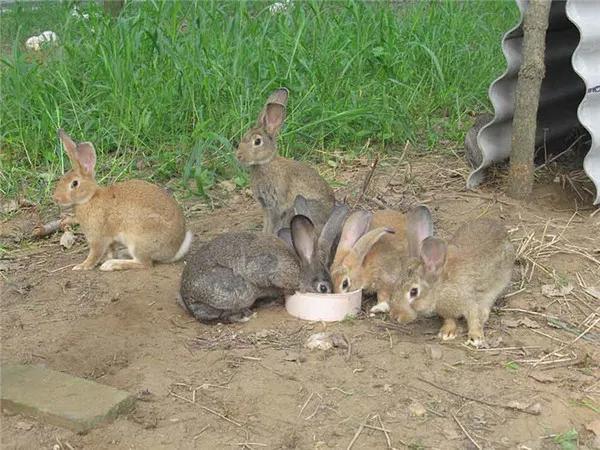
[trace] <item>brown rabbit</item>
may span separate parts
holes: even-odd
[[[280,88],[271,94],[254,127],[247,131],[240,142],[237,153],[238,160],[249,169],[251,186],[255,199],[262,206],[264,215],[263,232],[276,235],[280,229],[289,227],[291,219],[294,215],[294,204],[298,196],[303,196],[311,208],[309,216],[318,230],[323,227],[333,210],[335,198],[331,188],[315,169],[303,163],[277,156],[277,137],[285,118],[285,111],[289,94],[287,88]]]
[[[377,292],[377,304],[370,309],[372,313],[389,311],[389,301],[403,264],[407,261],[408,254],[406,234],[407,230],[407,223],[415,223],[415,229],[420,229],[422,238],[432,234],[432,222],[429,210],[424,206],[418,206],[405,214],[392,210],[381,210],[372,214],[366,211],[356,211],[349,217],[344,225],[331,270],[334,293],[363,289],[367,292]],[[415,314],[408,306],[405,313],[411,316]]]
[[[411,246],[418,249],[418,258],[413,259],[405,268],[402,282],[394,293],[390,313],[393,318],[404,322],[396,313],[395,302],[408,302],[417,314],[422,315],[438,314],[444,322],[438,335],[444,340],[455,339],[457,327],[456,320],[465,316],[468,326],[468,343],[478,347],[485,344],[483,329],[495,300],[510,282],[515,258],[515,251],[502,224],[496,220],[481,219],[463,225],[448,242],[432,236],[421,241],[415,234]]]
[[[53,195],[55,202],[63,207],[74,207],[75,216],[64,223],[78,223],[86,237],[90,248],[88,256],[84,262],[73,267],[73,270],[91,270],[99,262],[108,250],[110,257],[101,265],[100,270],[109,271],[151,267],[154,261],[161,262],[173,262],[183,257],[189,249],[192,239],[192,233],[185,230],[185,220],[181,209],[177,203],[167,192],[156,186],[141,180],[133,180],[117,183],[107,187],[99,187],[95,180],[94,169],[96,161],[96,154],[93,146],[90,142],[75,143],[61,128],[57,133],[72,164],[72,170],[66,173],[58,182]],[[124,245],[133,259],[112,259],[112,251],[117,244]]]

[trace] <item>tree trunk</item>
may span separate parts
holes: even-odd
[[[110,15],[114,17],[118,17],[120,13],[124,3],[124,0],[104,0],[103,3],[103,8],[106,14]]]
[[[544,60],[546,32],[548,25],[551,0],[530,0],[525,12],[523,26],[524,32],[522,53],[523,61],[518,75],[512,137],[512,144],[510,164],[508,194],[513,197],[522,199],[531,194],[533,185],[534,165],[535,137],[541,84],[545,74],[545,65]]]

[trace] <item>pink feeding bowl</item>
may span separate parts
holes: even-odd
[[[291,315],[300,319],[312,321],[326,321],[330,322],[343,320],[348,316],[353,316],[358,314],[361,310],[362,290],[357,290],[352,292],[333,294],[307,293],[296,293],[286,297],[285,303],[287,312]]]

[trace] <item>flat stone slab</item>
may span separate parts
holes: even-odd
[[[0,398],[3,409],[37,418],[50,424],[70,429],[81,434],[101,423],[109,421],[134,407],[135,398],[127,392],[40,366],[34,365],[5,364],[0,368]]]

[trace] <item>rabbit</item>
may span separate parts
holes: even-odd
[[[249,315],[249,308],[260,298],[279,297],[284,294],[296,291],[330,293],[332,289],[329,272],[318,257],[317,238],[314,226],[308,217],[297,215],[292,218],[290,226],[291,247],[286,244],[285,238],[259,232],[229,232],[220,235],[191,254],[188,258],[182,275],[180,292],[178,300],[183,307],[200,321],[246,321]],[[285,229],[279,234],[285,234]]]
[[[96,153],[93,144],[89,142],[75,143],[64,130],[58,129],[58,135],[71,162],[72,169],[61,177],[57,184],[53,196],[54,201],[61,207],[74,207],[74,216],[63,221],[62,225],[75,223],[79,224],[89,245],[89,253],[85,261],[74,266],[72,270],[89,270],[94,268],[107,252],[109,257],[99,268],[103,271],[149,268],[156,262],[174,262],[182,258],[189,250],[193,234],[185,229],[185,220],[182,210],[175,200],[163,189],[141,180],[132,180],[118,183],[105,187],[99,186],[95,180]],[[125,246],[132,259],[112,259],[113,251],[118,244]]]
[[[401,269],[408,257],[406,234],[408,223],[424,224],[417,228],[424,233],[423,238],[432,234],[433,230],[431,215],[427,207],[419,206],[410,210],[406,215],[394,210],[383,210],[372,213],[361,210],[352,213],[346,220],[331,269],[334,292],[346,292],[360,289],[377,294],[377,304],[370,309],[371,314],[389,311],[389,301]],[[414,315],[408,306],[405,314]]]
[[[280,229],[289,227],[295,201],[298,195],[302,195],[312,207],[310,216],[318,230],[322,227],[333,210],[335,199],[333,191],[326,181],[321,177],[315,169],[304,163],[278,156],[277,151],[277,137],[285,118],[285,111],[289,93],[286,88],[280,88],[271,94],[259,116],[256,125],[247,131],[240,141],[236,155],[239,162],[249,169],[251,186],[254,198],[262,207],[264,216],[263,223],[263,233],[276,234]]]
[[[323,228],[317,231],[319,236],[318,243],[319,254],[322,262],[329,269],[332,265],[339,241],[344,223],[351,209],[348,206],[339,202],[335,202],[334,208]],[[316,209],[319,214],[318,207],[315,209],[314,201],[308,200],[301,195],[298,195],[294,203],[293,211],[295,215],[303,215],[309,218],[314,223],[313,215]],[[322,217],[319,217],[320,221],[324,221]]]
[[[411,254],[415,256],[405,268],[401,283],[393,295],[390,315],[397,320],[401,320],[396,313],[395,302],[408,302],[411,308],[419,315],[427,316],[436,313],[444,320],[438,336],[443,340],[455,339],[457,327],[456,320],[464,316],[468,326],[468,344],[478,347],[485,345],[484,328],[494,302],[510,282],[515,258],[515,251],[502,222],[490,219],[478,219],[460,227],[452,238],[447,242],[439,238],[430,236],[423,240],[418,233],[412,233]]]

